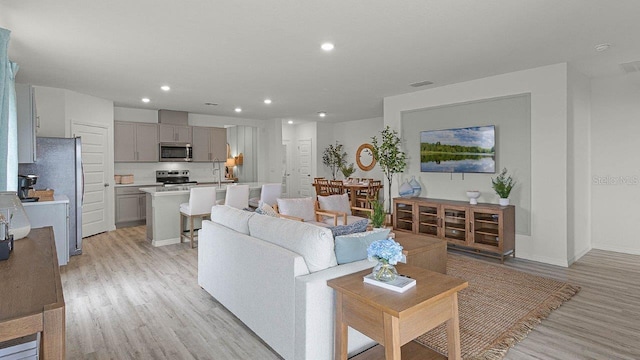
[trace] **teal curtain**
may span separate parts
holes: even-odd
[[[17,124],[16,105],[15,78],[18,68],[17,64],[10,62],[8,56],[8,48],[10,31],[0,27],[0,191],[17,191],[17,173],[18,169],[17,148]]]

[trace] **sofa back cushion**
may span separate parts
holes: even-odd
[[[287,249],[301,255],[304,259],[308,268],[309,272],[316,272],[337,265],[334,248],[334,240],[331,231],[327,229],[303,222],[266,216],[254,216],[248,222],[250,235],[259,239],[269,242]]]
[[[277,200],[278,212],[281,214],[301,218],[305,221],[315,221],[315,202],[314,198],[308,197],[310,198],[278,198]]]
[[[211,221],[246,235],[250,235],[248,222],[250,218],[256,215],[252,212],[234,208],[226,205],[214,205],[211,210]]]

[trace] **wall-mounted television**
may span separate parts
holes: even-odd
[[[495,125],[481,126],[440,130],[422,131],[420,135],[420,152],[421,172],[469,173],[495,173]]]

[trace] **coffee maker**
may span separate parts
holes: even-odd
[[[37,181],[38,175],[29,174],[27,175],[18,175],[18,195],[19,199],[23,202],[33,202],[38,201],[39,197],[29,197],[29,189],[33,189],[33,185],[35,185]]]

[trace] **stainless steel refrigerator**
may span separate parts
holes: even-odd
[[[36,137],[36,162],[31,164],[19,164],[19,174],[33,174],[38,175],[37,183],[34,187],[38,189],[45,188],[54,189],[55,193],[66,195],[69,199],[69,238],[68,242],[70,255],[78,255],[82,253],[82,209],[84,185],[81,150],[81,138],[60,138]]]

